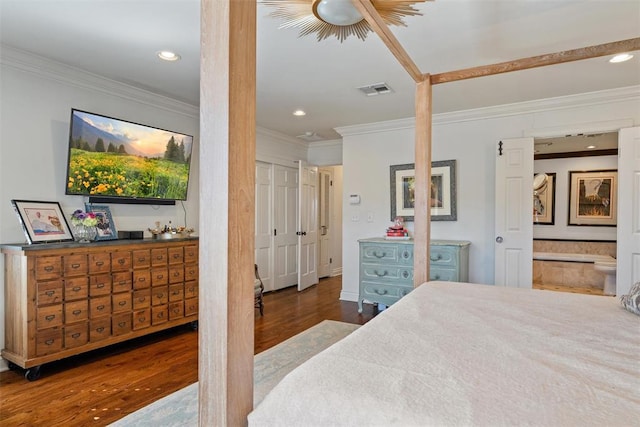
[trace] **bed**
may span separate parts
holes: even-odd
[[[617,298],[449,282],[430,282],[421,286],[344,339],[315,356],[284,378],[249,416],[249,426],[323,426],[529,425],[562,426],[608,425],[623,426],[640,425],[640,317],[624,309]]]

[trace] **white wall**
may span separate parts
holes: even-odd
[[[616,155],[610,156],[578,157],[571,158],[538,160],[534,161],[534,173],[556,173],[555,190],[555,216],[554,225],[547,225],[533,224],[533,238],[548,239],[593,240],[607,240],[616,241],[616,227],[568,226],[569,192],[569,171],[617,170],[618,160]]]
[[[470,258],[470,282],[492,284],[494,280],[494,246],[495,160],[498,142],[503,139],[534,135],[543,135],[554,129],[557,135],[564,135],[562,129],[582,128],[592,130],[595,124],[610,121],[620,121],[631,125],[640,123],[640,87],[633,87],[595,93],[439,115],[434,116],[432,160],[457,160],[457,174],[458,220],[454,222],[431,222],[431,236],[435,239],[459,239],[471,241]],[[358,292],[358,239],[382,235],[390,222],[389,165],[414,162],[414,118],[381,123],[344,127],[336,130],[343,136],[344,193],[343,199],[343,288],[340,299],[356,301]],[[348,203],[348,194],[360,194],[362,203],[355,206]],[[373,222],[367,222],[368,215],[373,214]]]

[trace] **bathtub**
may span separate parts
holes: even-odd
[[[533,252],[533,260],[550,261],[575,262],[585,263],[606,262],[611,262],[616,260],[612,256],[606,255],[586,254],[572,253],[538,252]]]

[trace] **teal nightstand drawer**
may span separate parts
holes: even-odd
[[[458,257],[459,249],[455,247],[441,246],[430,246],[430,266],[446,266],[454,268],[458,266]]]
[[[432,263],[430,270],[430,275],[429,280],[448,281],[459,281],[459,275],[457,269],[450,269],[434,267]]]
[[[375,302],[379,302],[390,305],[409,293],[414,288],[411,286],[397,286],[363,281],[361,284],[361,296],[365,299]]]
[[[376,265],[362,264],[362,270],[361,272],[363,280],[388,281],[400,284],[405,283],[409,285],[413,285],[413,267],[396,265],[392,266],[386,265]]]
[[[403,245],[399,244],[393,245],[366,244],[361,246],[361,262],[368,263],[374,263],[391,264],[400,263],[413,265],[413,245]]]

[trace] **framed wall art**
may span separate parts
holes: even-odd
[[[22,226],[28,243],[30,244],[52,242],[57,242],[74,241],[73,236],[67,221],[58,202],[19,200],[11,200],[12,205]]]
[[[96,226],[97,232],[96,240],[112,240],[117,239],[117,231],[113,221],[110,209],[108,206],[96,205],[88,203],[85,203],[85,208],[86,212],[91,212],[95,214],[98,222]]]
[[[555,219],[555,191],[556,173],[539,173],[534,176],[533,205],[533,223],[540,225],[554,225]]]
[[[451,160],[432,162],[431,173],[430,197],[431,221],[457,221],[456,186],[456,160]],[[415,164],[390,165],[391,220],[400,215],[407,221],[414,221],[415,191]]]
[[[569,171],[569,212],[568,225],[573,226],[616,226],[617,222],[617,170],[602,170],[598,171]]]

